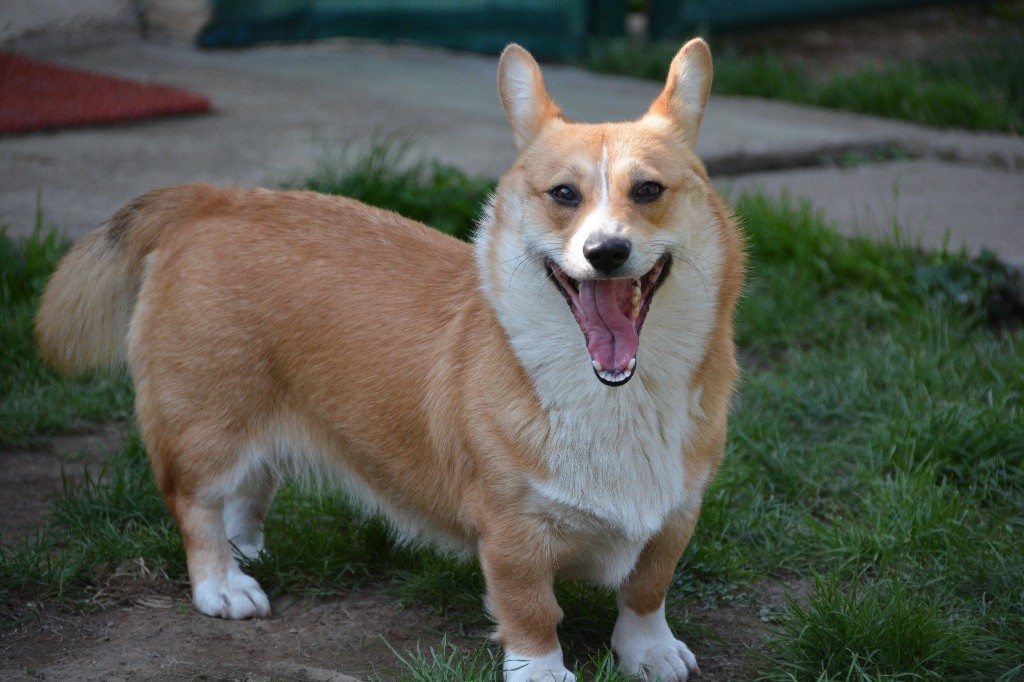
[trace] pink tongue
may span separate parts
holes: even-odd
[[[636,354],[638,346],[638,336],[631,315],[632,279],[612,279],[611,280],[583,281],[579,282],[580,323],[588,340],[588,350],[592,358],[602,365],[604,370],[625,371],[629,362]]]

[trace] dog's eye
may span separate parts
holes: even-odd
[[[651,202],[661,195],[664,190],[662,185],[653,181],[649,181],[638,184],[633,190],[633,197],[636,202],[641,203]]]
[[[580,198],[578,193],[574,188],[564,185],[560,185],[551,189],[548,193],[557,203],[568,206],[577,206],[580,202]]]

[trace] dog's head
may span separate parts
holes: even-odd
[[[706,220],[709,184],[703,167],[693,150],[711,84],[712,70],[710,51],[704,41],[696,38],[683,46],[672,62],[665,87],[642,118],[628,123],[584,124],[568,120],[547,93],[539,67],[531,55],[517,44],[504,49],[499,65],[499,91],[519,152],[514,166],[502,180],[494,205],[491,229],[516,233],[484,236],[489,241],[503,240],[505,254],[494,254],[489,265],[500,278],[506,256],[528,260],[545,271],[552,286],[564,297],[581,330],[597,377],[607,385],[624,385],[634,374],[641,331],[659,289],[677,260],[685,259],[689,245]]]

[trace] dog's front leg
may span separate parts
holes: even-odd
[[[672,634],[665,617],[665,597],[679,559],[694,531],[699,509],[690,512],[678,514],[645,546],[634,569],[618,592],[619,615],[611,638],[612,647],[617,656],[620,669],[625,673],[642,675],[645,679],[666,682],[685,682],[691,674],[699,673],[696,659],[687,646]]]
[[[575,676],[565,668],[556,628],[563,614],[555,599],[553,588],[554,562],[538,529],[524,529],[522,522],[510,521],[490,525],[480,543],[480,559],[486,581],[488,607],[497,624],[497,638],[504,650],[503,674],[505,682],[574,682]]]

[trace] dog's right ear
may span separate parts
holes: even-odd
[[[513,132],[515,143],[518,149],[523,150],[550,119],[561,116],[561,112],[557,105],[548,96],[538,64],[529,52],[520,46],[514,43],[507,46],[500,57],[498,69],[498,87],[501,100]]]

